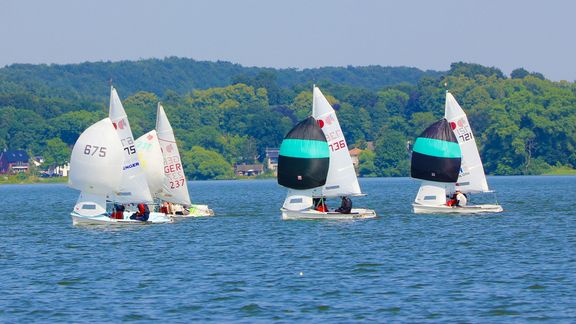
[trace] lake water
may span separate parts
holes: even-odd
[[[62,185],[5,185],[0,187],[0,322],[118,322],[123,321],[206,322],[479,322],[576,321],[576,177],[493,177],[488,179],[506,212],[500,214],[469,216],[413,215],[410,206],[419,185],[417,181],[405,178],[362,179],[360,183],[369,196],[354,199],[354,206],[375,208],[380,217],[372,220],[348,221],[281,221],[279,209],[286,193],[274,180],[190,182],[191,197],[198,203],[208,203],[216,212],[216,217],[181,221],[173,224],[121,228],[72,226],[69,214],[79,193]],[[330,207],[338,207],[335,200]]]

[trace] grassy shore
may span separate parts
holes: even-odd
[[[20,174],[18,175],[0,175],[0,185],[5,184],[34,184],[41,183],[39,184],[46,183],[66,183],[69,179],[66,177],[60,177],[42,178],[40,177]]]
[[[576,170],[571,168],[562,166],[563,167],[552,167],[550,170],[543,174],[546,175],[576,175]]]

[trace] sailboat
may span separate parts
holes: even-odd
[[[278,183],[290,189],[281,210],[283,219],[339,219],[372,218],[377,216],[374,210],[362,208],[353,208],[349,214],[335,212],[315,210],[313,204],[314,198],[326,199],[325,198],[363,195],[361,191],[345,138],[334,110],[318,87],[314,86],[312,116],[299,123],[287,134],[280,147],[278,166]]]
[[[456,213],[461,214],[499,212],[503,210],[499,204],[487,204],[459,206],[448,206],[446,198],[457,190],[465,194],[484,192],[490,192],[478,150],[466,115],[462,109],[451,94],[447,91],[445,110],[445,117],[428,128],[416,139],[413,149],[411,165],[411,177],[423,180],[413,205],[414,213]]]
[[[466,114],[451,93],[446,91],[445,118],[450,125],[458,141],[462,154],[462,161],[457,182],[455,184],[455,189],[467,194],[488,193],[493,192],[488,185],[485,173],[476,142]],[[484,204],[480,205],[468,205],[463,211],[472,212],[501,212],[503,211],[502,206],[498,204]]]
[[[152,197],[142,168],[136,156],[136,149],[126,114],[115,89],[112,86],[109,116],[91,126],[82,133],[75,144],[71,156],[70,165],[69,186],[82,191],[71,215],[74,225],[89,224],[136,225],[154,223],[165,223],[172,222],[171,218],[162,213],[150,212],[147,222],[129,219],[134,211],[134,205],[140,203],[152,203]],[[112,217],[107,210],[107,202],[127,206],[127,210]]]
[[[205,205],[192,204],[190,198],[186,179],[183,167],[173,131],[170,123],[161,104],[158,103],[157,110],[156,129],[149,132],[136,140],[136,147],[139,153],[138,158],[144,167],[150,190],[155,199],[161,202],[168,202],[182,207],[181,211],[172,213],[172,216],[177,218],[184,217],[192,217],[213,216],[214,212]]]

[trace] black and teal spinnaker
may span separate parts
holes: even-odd
[[[445,118],[428,127],[415,141],[413,148],[411,163],[411,177],[419,179],[440,182],[444,182],[453,183],[457,182],[461,164],[462,153],[457,140],[449,124]]]
[[[313,117],[309,117],[295,126],[285,137],[280,148],[278,164],[278,183],[283,186],[293,189],[303,190],[304,189],[310,189],[322,186],[326,183],[329,165],[329,147],[323,132]]]

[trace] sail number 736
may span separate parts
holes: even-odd
[[[345,140],[340,140],[340,141],[329,144],[331,151],[336,151],[345,148],[346,146]]]
[[[86,155],[94,156],[97,152],[98,153],[97,157],[105,157],[107,148],[105,147],[93,145],[86,144],[88,145],[85,146],[84,153]]]

